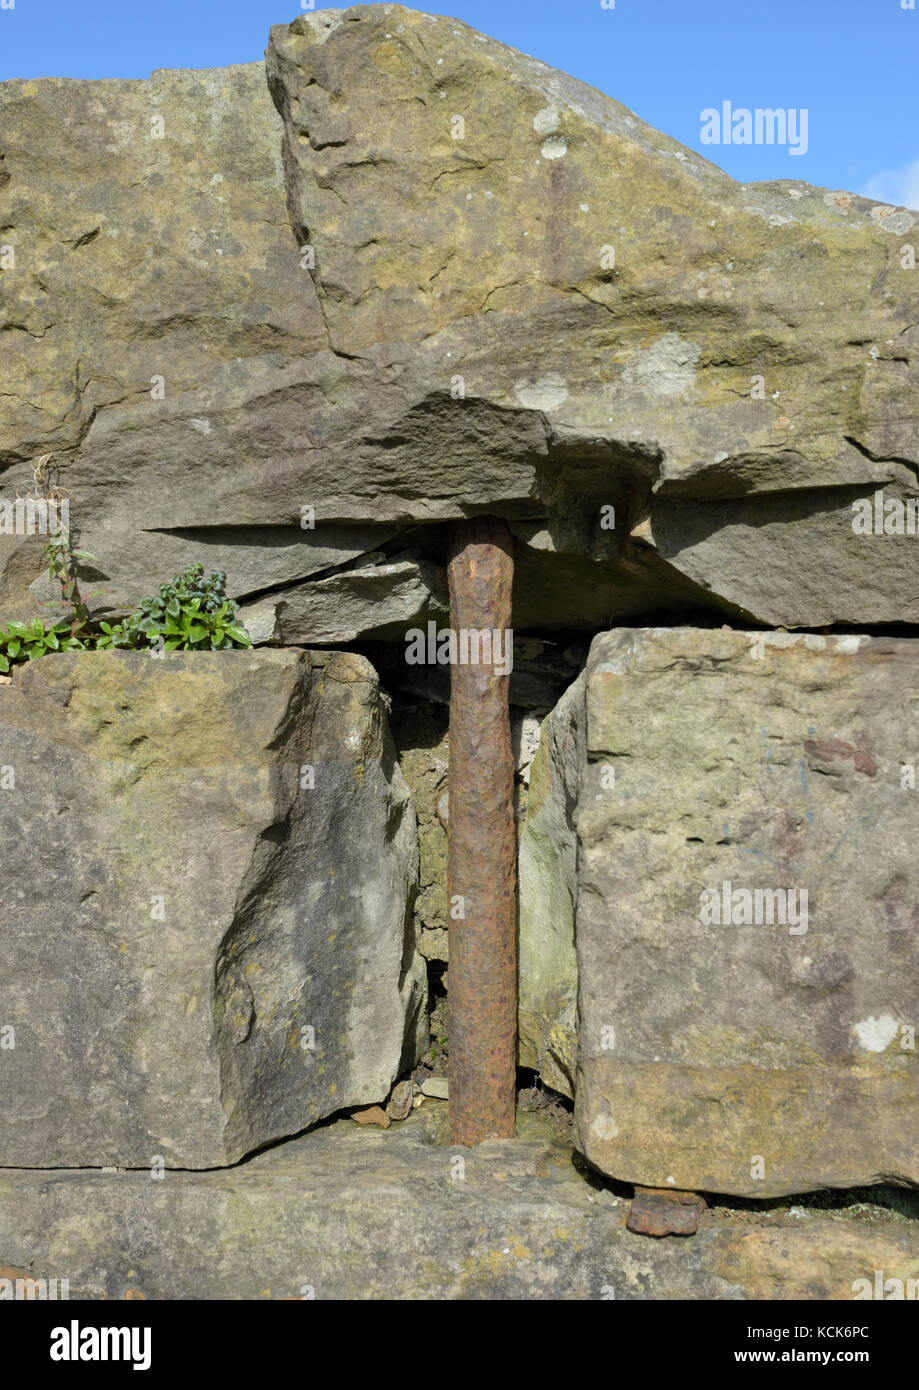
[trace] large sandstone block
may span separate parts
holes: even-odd
[[[355,563],[411,523],[436,523],[487,510],[512,518],[519,540],[514,626],[590,628],[663,610],[788,626],[919,621],[911,536],[853,536],[851,503],[876,491],[916,496],[919,279],[903,252],[917,237],[917,214],[797,181],[742,185],[604,95],[453,20],[389,5],[307,13],[272,30],[266,66],[156,73],[147,81],[18,81],[0,84],[0,245],[0,321],[4,342],[0,435],[5,499],[30,486],[30,462],[47,451],[61,462],[83,545],[100,559],[86,592],[100,588],[99,608],[122,609],[194,558],[225,570],[235,598],[293,589],[287,621],[327,631],[331,590],[348,589],[349,615],[364,634],[401,621],[405,590],[387,598],[372,565]],[[7,616],[31,614],[49,593],[38,539],[0,534],[0,605]],[[316,529],[300,529],[308,507]]]
[[[577,927],[581,1021],[576,1120],[580,1143],[590,1161],[611,1176],[641,1184],[765,1197],[816,1188],[882,1182],[919,1183],[919,1076],[913,1033],[919,1020],[919,940],[917,936],[919,791],[914,788],[919,642],[860,636],[816,636],[685,629],[622,629],[599,636],[592,645],[587,674],[587,769],[577,805],[580,886]]]
[[[917,213],[799,182],[739,184],[698,154],[648,127],[615,99],[450,19],[387,5],[310,13],[272,29],[266,66],[282,122],[292,231],[314,257],[313,280],[334,349],[361,364],[335,394],[336,405],[369,393],[354,447],[342,467],[316,450],[315,484],[355,515],[451,517],[488,503],[511,517],[540,518],[521,550],[514,622],[600,625],[616,615],[718,606],[776,626],[916,620],[910,539],[852,543],[850,503],[876,486],[916,494],[919,281],[902,249],[916,239]],[[361,476],[374,456],[386,499],[371,501]],[[603,527],[603,507],[616,509],[616,530]]]
[[[355,654],[264,652],[176,653],[157,660],[136,652],[52,655],[26,667],[0,693],[0,760],[6,771],[0,799],[0,1022],[16,1044],[0,1052],[0,1166],[145,1166],[160,1154],[170,1166],[201,1167],[229,1163],[270,1140],[296,1132],[344,1106],[380,1101],[417,1048],[425,979],[406,927],[418,868],[413,801],[395,760],[374,670]]]

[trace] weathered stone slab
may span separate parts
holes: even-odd
[[[68,1171],[49,1176],[21,1170],[0,1171],[0,1272],[69,1281],[70,1298],[398,1300],[467,1299],[514,1300],[822,1299],[848,1301],[874,1291],[880,1271],[882,1296],[904,1296],[909,1279],[919,1279],[919,1240],[914,1223],[878,1209],[870,1220],[845,1214],[775,1211],[758,1217],[713,1209],[692,1241],[651,1240],[626,1230],[627,1203],[585,1181],[565,1143],[547,1134],[539,1116],[518,1115],[521,1138],[482,1145],[465,1156],[464,1176],[456,1177],[456,1153],[428,1122],[433,1102],[386,1130],[343,1120],[261,1154],[230,1172],[169,1173],[164,1181],[151,1181],[148,1173]]]
[[[919,940],[917,936],[919,793],[914,787],[916,698],[919,693],[919,642],[860,636],[816,636],[687,629],[619,629],[594,639],[587,673],[587,770],[578,801],[579,870],[578,945],[581,1026],[576,1110],[579,1141],[591,1163],[610,1175],[647,1186],[765,1196],[890,1181],[919,1184],[919,1077],[914,1035],[919,997]]]
[[[409,626],[425,623],[428,619],[445,616],[449,611],[444,572],[422,560],[398,557],[390,563],[382,554],[335,574],[296,585],[279,594],[242,608],[239,615],[256,644],[270,642],[282,644],[343,643],[359,639],[380,640],[399,638]]]
[[[394,757],[375,673],[367,661],[350,653],[235,652],[167,654],[163,659],[123,652],[51,655],[21,669],[0,693],[0,763],[12,771],[0,793],[0,1025],[14,1029],[14,1048],[0,1051],[0,1164],[43,1167],[89,1165],[150,1166],[159,1154],[168,1166],[198,1167],[229,1163],[268,1141],[296,1132],[342,1107],[383,1101],[403,1066],[414,1062],[421,1039],[424,974],[407,923],[418,870],[414,807]]]
[[[85,587],[99,608],[123,609],[203,552],[240,598],[314,576],[323,547],[342,565],[375,543],[339,534],[349,525],[386,536],[404,526],[496,511],[529,530],[518,549],[515,626],[589,628],[669,610],[692,622],[697,611],[788,626],[919,621],[919,601],[910,582],[915,536],[853,536],[851,503],[877,490],[916,497],[919,276],[904,266],[903,247],[916,239],[916,213],[798,182],[742,185],[592,88],[450,20],[391,5],[310,14],[273,30],[265,67],[155,73],[149,81],[17,81],[0,85],[0,226],[16,258],[0,271],[4,366],[0,432],[4,498],[29,486],[31,460],[48,451],[63,465],[82,545],[100,559]],[[0,609],[9,617],[31,614],[46,593],[39,539],[0,534]],[[297,545],[304,509],[312,509],[316,535]]]
[[[883,545],[840,544],[853,497],[882,485],[916,494],[918,280],[902,255],[918,214],[795,181],[740,185],[691,150],[646,126],[618,102],[455,21],[396,7],[361,6],[307,15],[273,29],[267,57],[270,87],[284,124],[285,165],[293,232],[314,257],[313,278],[333,346],[397,385],[406,407],[396,428],[398,469],[380,455],[389,502],[419,515],[407,461],[425,462],[428,424],[451,486],[423,489],[428,516],[456,516],[477,505],[498,444],[507,457],[499,476],[485,483],[494,507],[511,516],[545,517],[520,561],[545,580],[518,584],[520,620],[574,622],[578,614],[635,615],[661,604],[719,606],[775,624],[917,620],[919,607],[902,575],[913,556],[907,537]],[[486,446],[471,447],[471,433],[491,412]],[[394,395],[389,385],[368,402],[368,418]],[[355,506],[365,497],[351,466]],[[370,386],[352,377],[349,396]]]
[[[575,945],[575,916],[577,900],[577,846],[573,817],[585,756],[584,675],[573,683],[541,725],[539,745],[530,770],[527,816],[519,835],[519,1064],[537,1070],[548,1085],[568,1097],[573,1096],[577,1045],[577,959]]]
[[[4,393],[0,399],[2,495],[10,498],[29,485],[29,461],[47,451],[69,467],[64,480],[84,547],[99,557],[100,606],[126,607],[191,561],[204,558],[231,574],[232,593],[248,592],[312,572],[298,506],[281,518],[276,507],[254,507],[252,493],[271,493],[271,463],[255,463],[270,447],[267,430],[290,386],[290,362],[326,346],[321,312],[287,225],[278,122],[266,90],[262,63],[199,72],[157,72],[148,80],[87,81],[51,78],[0,83],[0,220],[15,261],[0,273],[0,319],[4,341]],[[5,535],[0,538],[0,608],[6,617],[36,609],[29,585],[44,599],[40,548],[37,540]],[[277,549],[253,528],[275,527]],[[233,449],[241,434],[250,441],[246,453]]]

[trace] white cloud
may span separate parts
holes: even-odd
[[[906,207],[912,210],[919,210],[919,158],[894,170],[883,171],[877,174],[860,190],[863,196],[885,203]]]

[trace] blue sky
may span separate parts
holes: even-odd
[[[919,53],[919,0],[613,0],[612,9],[595,0],[452,0],[419,8],[456,17],[609,93],[657,128],[698,150],[740,180],[793,178],[919,208],[919,123],[908,97],[916,90]],[[116,3],[112,0],[0,0],[0,79],[54,75],[81,77],[144,77],[158,67],[210,67],[260,59],[270,24],[290,21],[299,11],[299,0],[154,0],[149,4]],[[702,111],[728,102],[736,108],[782,108],[808,111],[807,153],[792,155],[787,146],[759,144],[701,144]]]

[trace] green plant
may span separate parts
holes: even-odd
[[[201,564],[195,564],[176,576],[171,585],[161,585],[156,596],[143,599],[139,608],[118,624],[100,623],[98,632],[91,631],[82,601],[69,595],[74,617],[47,626],[38,616],[27,623],[13,622],[0,626],[0,674],[6,674],[13,665],[56,651],[103,649],[218,650],[253,645],[244,627],[235,620],[239,606],[225,595],[226,573],[212,570],[206,578]]]
[[[59,622],[46,628],[41,618],[35,618],[29,623],[10,622],[0,626],[0,673],[8,673],[12,663],[35,659],[52,651],[84,650],[86,643],[79,637],[72,634],[70,622]]]
[[[69,503],[67,496],[58,485],[61,465],[52,465],[52,454],[44,454],[32,465],[33,489],[27,499],[43,503],[47,509],[46,513],[56,524],[44,549],[50,581],[59,583],[63,602],[71,609],[67,627],[74,638],[85,632],[89,622],[89,609],[80,591],[76,561],[83,560],[98,563],[96,557],[85,551],[73,548],[70,528],[67,522]]]
[[[245,628],[235,621],[239,606],[225,595],[226,573],[214,569],[205,577],[200,563],[191,566],[175,577],[171,585],[160,584],[157,595],[143,599],[138,610],[117,624],[100,623],[102,630],[95,643],[98,648],[217,650],[253,645]]]
[[[60,583],[63,601],[71,607],[72,617],[66,625],[73,636],[86,630],[90,617],[87,605],[81,594],[76,569],[75,561],[81,559],[97,563],[96,558],[88,552],[72,548],[69,528],[62,525],[51,536],[45,548],[45,554],[49,568],[49,579]]]

